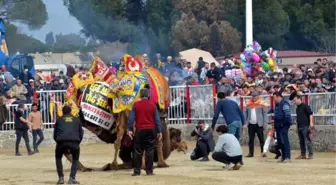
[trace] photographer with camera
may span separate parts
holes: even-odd
[[[211,151],[213,151],[214,147],[214,143],[213,136],[211,131],[210,126],[203,121],[200,121],[194,130],[192,131],[191,135],[192,137],[196,136],[197,139],[196,146],[193,152],[190,157],[192,161],[193,160],[197,160],[201,158],[203,158],[199,161],[209,161],[209,160],[208,156]]]

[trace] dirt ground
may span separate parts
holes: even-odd
[[[335,153],[316,153],[314,160],[294,160],[289,164],[278,164],[271,153],[269,155],[267,161],[263,161],[258,155],[254,158],[250,159],[244,158],[245,165],[238,171],[226,171],[222,169],[223,165],[212,160],[209,162],[198,162],[189,160],[189,156],[182,153],[173,152],[168,160],[169,168],[161,169],[155,169],[156,176],[152,176],[148,177],[144,175],[137,177],[131,177],[132,170],[115,171],[101,172],[103,171],[89,172],[79,172],[76,177],[83,185],[152,185],[221,185],[231,184],[241,185],[245,184],[252,185],[289,185],[293,184],[308,185],[335,185],[336,181]],[[0,149],[0,185],[40,185],[55,184],[57,177],[54,159],[54,147],[40,148],[40,153],[33,156],[27,156],[23,147],[21,150],[23,155],[22,157],[15,157],[12,150],[8,150]],[[82,146],[80,160],[88,167],[99,168],[112,160],[113,152],[113,146],[105,144],[95,144],[91,145]],[[63,159],[63,164],[67,181],[71,164]],[[292,151],[292,157],[296,156],[299,151]],[[189,143],[190,152],[194,144]],[[244,154],[248,150],[244,147]]]

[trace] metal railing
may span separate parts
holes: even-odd
[[[216,88],[212,85],[203,85],[199,86],[170,86],[170,105],[168,109],[168,120],[170,124],[181,124],[196,123],[201,120],[210,122],[212,119],[216,102]],[[313,114],[316,125],[336,125],[336,93],[320,93],[318,94],[304,94],[304,101],[309,104],[314,114]],[[63,106],[65,94],[66,90],[58,90],[56,91],[38,91],[37,94],[38,101],[40,105],[40,110],[42,114],[42,118],[45,128],[52,128],[57,116],[57,110]],[[9,113],[7,122],[0,127],[0,130],[14,130],[14,115],[18,105],[7,105],[8,110]],[[244,96],[239,97],[228,97],[231,99],[235,100],[243,111],[247,105],[246,104],[250,97]],[[274,104],[273,97],[269,95],[261,96],[268,110],[274,108]],[[31,104],[25,104],[25,114],[28,115],[31,111]],[[296,107],[294,104],[291,109],[294,122],[295,122],[296,112]],[[285,99],[288,99],[288,96],[284,96]]]

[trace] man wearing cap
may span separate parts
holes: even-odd
[[[28,155],[32,155],[35,153],[31,151],[29,143],[28,130],[30,127],[31,123],[27,120],[27,116],[25,112],[24,105],[25,104],[19,104],[18,107],[17,112],[16,110],[15,115],[14,126],[16,134],[15,154],[17,156],[21,156],[20,152],[19,151],[19,145],[21,141],[22,136],[25,142],[25,145],[27,149],[28,153]]]
[[[69,151],[72,155],[72,163],[69,181],[68,180],[68,184],[80,184],[76,179],[76,175],[77,171],[80,152],[80,144],[83,138],[83,130],[79,118],[71,115],[71,107],[65,105],[62,110],[63,112],[63,116],[56,120],[53,136],[56,143],[55,155],[57,171],[59,179],[57,184],[64,184],[64,178],[62,161],[62,157],[64,153]]]
[[[266,106],[264,104],[257,91],[253,91],[251,94],[252,98],[247,102],[245,113],[246,122],[248,126],[249,144],[249,154],[245,157],[253,157],[254,155],[254,142],[256,133],[259,140],[261,149],[261,153],[263,152],[264,140],[264,132],[263,132],[267,125],[268,121]]]
[[[128,124],[128,135],[132,140],[134,136],[134,171],[132,176],[139,176],[141,172],[142,160],[143,153],[145,152],[145,157],[146,175],[154,175],[153,170],[153,163],[154,147],[156,139],[161,140],[162,136],[161,131],[161,125],[159,113],[155,104],[153,101],[149,100],[149,90],[145,88],[140,90],[140,94],[141,100],[134,103],[132,110],[129,117]],[[133,129],[134,125],[136,130],[134,135],[133,133]]]

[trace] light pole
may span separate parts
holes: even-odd
[[[252,4],[252,0],[246,0],[246,46],[253,43],[253,17]]]

